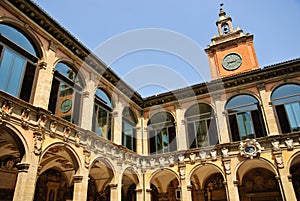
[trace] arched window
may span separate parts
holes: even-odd
[[[79,124],[79,120],[82,92],[82,86],[83,86],[82,82],[78,76],[76,70],[70,66],[64,63],[60,62],[55,66],[54,78],[53,78],[49,104],[48,109],[52,112],[66,120],[78,125]]]
[[[230,29],[228,24],[226,23],[225,22],[222,26],[222,30],[223,34],[227,34],[230,33]]]
[[[131,109],[127,107],[123,110],[122,117],[122,144],[127,148],[135,152],[136,150],[136,127],[137,121],[135,116],[131,110]]]
[[[0,73],[1,77],[0,82],[0,89],[12,95],[20,98],[25,101],[29,102],[30,100],[34,77],[35,77],[36,64],[39,56],[36,52],[33,46],[27,37],[20,32],[16,29],[7,25],[0,24]]]
[[[237,141],[262,137],[266,135],[264,123],[258,100],[252,96],[248,95],[238,95],[229,100],[226,105],[226,109],[228,114],[228,120],[229,120],[231,136],[233,141]]]
[[[210,106],[206,104],[201,103],[199,104],[194,105],[187,110],[185,114],[187,132],[188,134],[188,141],[190,148],[198,148],[206,146],[214,145],[218,144],[218,136],[216,127],[216,123],[213,110]]]
[[[295,84],[287,84],[281,86],[274,90],[274,91],[271,96],[271,99],[275,107],[276,112],[282,133],[287,133],[291,132],[300,131],[300,104],[299,106],[300,98],[300,86]]]
[[[150,152],[151,154],[160,153],[164,153],[168,152],[175,151],[177,150],[176,133],[175,125],[175,121],[173,117],[170,113],[166,112],[161,112],[156,114],[150,119],[148,123],[149,139]]]
[[[92,130],[98,134],[99,135],[107,139],[111,140],[112,116],[112,106],[109,98],[106,94],[105,92],[100,89],[97,89],[95,94],[94,113],[93,119]]]

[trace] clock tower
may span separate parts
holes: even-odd
[[[231,17],[227,16],[225,12],[222,7],[220,9],[219,18],[216,23],[218,30],[218,36],[214,36],[211,40],[211,43],[205,50],[209,58],[210,67],[212,79],[216,79],[225,77],[256,69],[259,67],[256,55],[254,48],[253,39],[253,35],[249,34],[250,33],[244,34],[240,28],[234,29],[232,25],[232,21]]]

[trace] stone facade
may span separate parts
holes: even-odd
[[[280,109],[283,103],[278,101],[287,98],[274,95],[282,87],[296,87],[296,92],[291,90],[292,96],[286,101],[294,103],[292,111],[298,111],[300,96],[300,60],[298,59],[262,68],[256,68],[257,60],[249,58],[254,63],[242,65],[254,66],[255,70],[235,73],[229,76],[225,72],[212,78],[224,77],[224,79],[215,79],[208,83],[204,83],[147,98],[143,98],[122,81],[100,60],[31,1],[13,0],[0,1],[0,24],[14,28],[25,36],[35,49],[37,60],[30,93],[30,98],[26,100],[18,95],[12,95],[10,91],[0,89],[0,195],[4,200],[25,201],[40,200],[55,201],[68,200],[81,201],[86,200],[137,201],[216,200],[286,200],[290,201],[299,199],[300,155],[300,130],[299,113],[294,114],[293,119],[287,114],[291,129],[287,130],[281,115]],[[77,71],[82,80],[79,89],[80,101],[72,111],[79,108],[78,123],[65,118],[50,110],[52,102],[50,101],[55,79],[62,80],[57,74],[59,62],[66,64]],[[245,129],[254,129],[253,133],[246,131],[244,136],[240,127],[236,132],[240,132],[241,140],[236,140],[231,118],[231,109],[227,103],[240,95],[250,96],[257,101],[255,110],[251,109],[252,127],[245,124]],[[94,106],[97,101],[94,96],[98,88],[104,91],[110,99],[111,107],[103,103],[108,115],[101,119],[110,118],[110,124],[105,136],[92,129],[95,124]],[[192,123],[198,122],[199,118],[209,126],[200,128],[211,129],[214,120],[217,141],[211,142],[212,136],[198,134],[193,136],[198,140],[194,143],[189,136]],[[194,121],[195,111],[188,110],[197,105],[211,115],[203,120],[201,115]],[[1,50],[15,46],[1,36]],[[264,134],[258,132],[257,111],[259,110]],[[159,144],[159,135],[167,136],[169,140],[165,145]],[[132,129],[133,137],[126,136],[125,124]],[[157,127],[162,121],[166,130],[163,134]],[[62,107],[69,113],[71,106],[66,104]],[[240,113],[234,113],[238,119]]]

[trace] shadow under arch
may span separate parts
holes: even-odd
[[[40,164],[41,166],[48,163],[52,160],[48,158],[47,154],[49,151],[52,152],[53,152],[54,156],[53,160],[55,160],[60,157],[55,155],[60,155],[61,157],[65,157],[65,154],[69,155],[70,158],[66,158],[67,161],[72,163],[72,168],[75,172],[73,173],[78,174],[82,173],[81,172],[81,168],[86,168],[82,166],[83,163],[78,154],[73,148],[73,147],[65,143],[61,142],[56,142],[49,144],[43,151],[40,158]],[[46,170],[42,168],[44,167],[41,167],[41,172],[45,171]],[[43,161],[44,158],[47,158],[47,159]],[[66,152],[67,153],[62,153],[62,152]]]
[[[37,55],[40,59],[44,58],[46,54],[45,53],[43,48],[43,44],[36,34],[34,32],[29,26],[24,23],[20,21],[18,21],[9,17],[0,17],[0,24],[5,24],[12,27],[16,29],[26,36],[28,40],[32,43]]]
[[[222,174],[222,175],[225,181],[226,177],[224,172],[220,167],[215,164],[207,162],[205,165],[199,164],[192,168],[190,172],[187,177],[187,183],[190,184],[192,180],[193,175],[197,173],[200,169],[207,169],[208,172],[203,173],[201,170],[201,175],[202,175],[206,173],[207,174],[203,177],[202,181],[203,180],[200,184],[202,184],[198,187],[202,187],[205,181],[210,175],[214,173],[218,173]]]
[[[164,168],[157,170],[151,174],[151,176],[149,178],[149,183],[145,185],[150,185],[146,187],[148,188],[146,189],[150,189],[151,182],[152,183],[153,183],[156,178],[163,178],[160,180],[168,183],[172,180],[175,179],[179,181],[180,181],[179,175],[173,170],[168,168]],[[159,186],[160,186],[164,185],[159,181],[155,181]],[[170,178],[168,179],[162,177],[166,175],[168,177]],[[160,189],[163,193],[163,190],[167,190],[161,187]],[[167,187],[166,185],[165,187]],[[165,179],[167,180],[164,180]]]

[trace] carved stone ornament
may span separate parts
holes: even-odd
[[[10,117],[12,113],[13,108],[12,103],[11,101],[4,100],[2,104],[0,116],[1,119],[6,119]]]
[[[175,162],[175,160],[174,155],[170,155],[169,158],[169,164],[170,166],[174,166]]]
[[[142,169],[146,169],[147,161],[144,159],[142,159],[141,163]]]
[[[36,155],[40,155],[42,150],[42,144],[44,140],[43,134],[38,132],[34,133],[34,152]]]
[[[275,154],[274,155],[275,161],[277,165],[278,168],[284,168],[284,164],[283,160],[282,153],[277,153]]]
[[[197,154],[191,153],[189,156],[191,164],[194,164],[195,163],[196,155]]]
[[[218,160],[217,159],[217,151],[215,150],[211,150],[210,153],[212,161]]]
[[[244,142],[240,142],[239,148],[240,154],[243,157],[253,159],[255,157],[260,155],[261,151],[261,147],[259,143],[254,139],[246,139],[246,141]]]
[[[140,158],[138,156],[136,159],[136,167],[140,167],[141,166],[140,162]]]
[[[206,152],[205,151],[201,151],[200,153],[199,151],[199,156],[202,163],[206,161]]]
[[[186,157],[182,154],[181,153],[178,157],[179,163],[184,163],[184,158]]]
[[[67,142],[69,138],[71,131],[70,127],[66,126],[68,127],[65,127],[63,131],[64,141]]]
[[[159,160],[160,167],[164,167],[165,165],[165,158],[164,157],[160,157]]]
[[[280,144],[279,140],[275,140],[271,142],[272,146],[272,150],[275,151],[280,151],[281,149],[280,148]]]
[[[151,168],[154,168],[155,166],[155,159],[153,158],[150,159],[150,164]]]
[[[226,158],[229,156],[228,151],[229,153],[229,149],[225,147],[224,147],[221,149],[222,155],[225,159]]]
[[[44,129],[47,121],[46,115],[42,114],[40,114],[38,119],[37,124],[40,129]]]
[[[49,128],[50,130],[50,136],[54,138],[56,137],[56,133],[55,135],[57,127],[57,121],[51,121],[50,124]]]
[[[288,137],[285,141],[286,147],[287,145],[287,150],[293,150],[294,146],[293,148],[293,139],[289,138]]]
[[[179,167],[180,179],[183,180],[185,179],[185,173],[186,169],[185,166],[181,166],[183,167]]]
[[[90,160],[91,152],[90,152],[86,150],[84,151],[85,161],[85,167],[88,168],[89,168],[90,162]]]
[[[77,131],[74,138],[75,142],[75,146],[79,147],[80,145],[80,133],[78,132]]]
[[[29,126],[30,112],[30,110],[26,108],[22,110],[21,118],[22,124],[23,127],[26,128]]]
[[[229,163],[231,163],[230,159],[226,159],[222,161],[224,162],[223,163],[224,169],[226,174],[231,174],[231,164]]]

